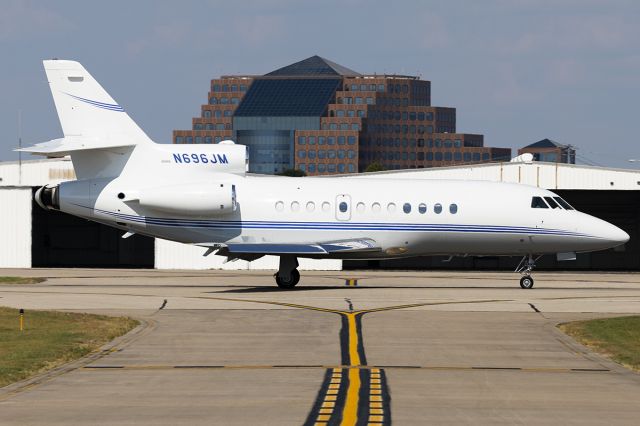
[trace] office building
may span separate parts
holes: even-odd
[[[456,108],[431,106],[431,83],[415,76],[397,75],[364,75],[318,56],[314,56],[261,76],[225,76],[212,80],[207,105],[202,105],[200,117],[193,118],[191,130],[174,130],[173,143],[216,143],[227,138],[249,147],[250,172],[272,174],[295,168],[312,175],[363,172],[374,162],[388,170],[420,168],[509,160],[511,149],[485,147],[482,134],[457,133]]]

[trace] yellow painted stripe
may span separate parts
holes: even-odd
[[[360,379],[360,370],[356,368],[349,370],[349,386],[347,390],[345,405],[343,411],[341,426],[355,426],[357,422],[357,413],[359,402],[359,393],[361,384]]]
[[[359,393],[361,385],[359,368],[349,368],[349,381],[341,425],[344,426],[351,426],[356,425],[357,419],[357,413],[359,402]],[[348,325],[348,342],[350,362],[352,367],[360,367],[361,361],[358,352],[358,336],[356,324],[356,313],[343,314],[347,317]]]

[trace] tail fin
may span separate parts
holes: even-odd
[[[60,60],[45,60],[43,63],[65,138],[72,139],[76,138],[86,140],[85,149],[100,148],[104,146],[123,145],[133,145],[152,142],[148,137],[89,73],[80,63],[74,61]]]

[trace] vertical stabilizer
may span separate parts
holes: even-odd
[[[149,138],[90,74],[85,69],[79,62],[65,60],[43,60],[46,73],[65,139],[81,138],[87,141],[95,141],[96,148],[102,145],[118,144],[135,145],[142,143],[152,143]],[[87,143],[86,149],[91,149],[91,143]]]

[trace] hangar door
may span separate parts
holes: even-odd
[[[154,268],[154,239],[138,235],[122,240],[122,231],[56,211],[46,211],[33,202],[32,211],[32,267],[88,267],[111,268]]]

